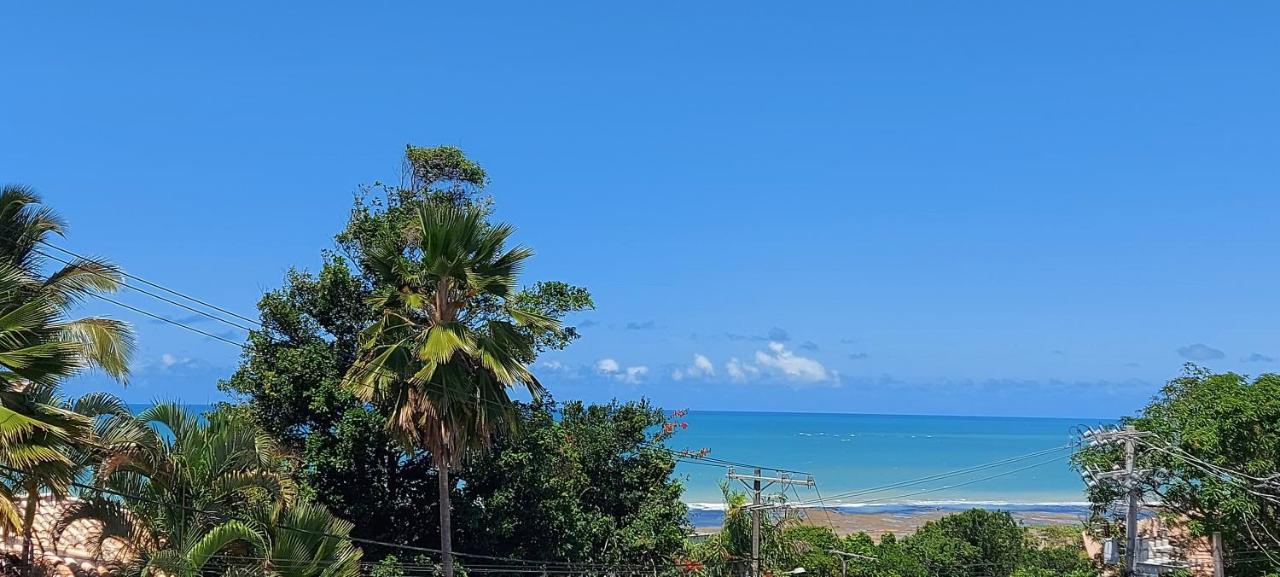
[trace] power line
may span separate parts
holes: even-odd
[[[105,296],[98,293],[88,293],[90,296],[160,321],[186,329],[202,335],[211,338],[227,343],[242,349],[246,347],[245,345],[215,334],[207,332],[202,330],[168,318],[139,308]]]
[[[256,327],[249,327],[223,318],[147,290],[122,282],[124,287],[172,305],[246,331],[261,330],[260,323],[253,321]],[[75,266],[76,263],[34,248],[33,252],[69,266]],[[114,282],[116,279],[106,274],[92,270],[85,270],[91,274]],[[123,271],[117,271],[123,276]]]
[[[124,271],[119,271],[122,276],[131,279],[173,295],[201,305],[250,323],[259,324],[256,320],[183,293]],[[43,239],[36,239],[40,243],[77,258],[88,261],[95,261],[97,260],[56,245]]]
[[[1031,459],[1073,447],[1071,443],[1007,458],[963,468],[878,486],[830,495],[827,499],[834,501],[876,493],[891,489],[911,486],[919,484],[963,475]],[[820,501],[810,500],[799,504],[807,506],[815,504]]]
[[[888,497],[884,497],[865,500],[860,504],[867,504],[887,501],[961,487],[1002,477],[1038,467],[1059,461],[1063,456],[1059,455],[1047,460],[1010,470],[979,478],[944,486]],[[809,507],[813,505],[813,501],[787,505],[789,507]],[[1059,452],[1072,448],[1069,446],[1064,446],[1052,450]],[[877,489],[873,492],[881,491],[884,489]],[[902,483],[896,486],[904,486]],[[911,484],[919,484],[913,482]]]
[[[224,516],[223,512],[208,510],[184,504],[176,504],[108,488],[72,481],[67,485],[87,491],[109,495],[129,500],[166,507],[175,507],[181,510],[216,517]],[[271,526],[281,529],[318,536],[421,553],[427,553],[439,556],[444,552],[440,549],[402,544],[300,528],[278,523]],[[611,567],[633,566],[647,568],[648,566],[633,564],[582,563],[566,561],[549,561],[459,552],[454,551],[452,556],[469,558],[546,566],[578,566]],[[25,474],[24,470],[0,463],[0,469],[19,474]]]
[[[260,322],[234,313],[203,300],[169,288],[141,277],[120,271],[121,275],[210,308],[245,320],[255,325],[256,329],[242,325],[151,292],[124,283],[126,287],[170,304],[246,331],[262,330],[267,339],[272,339]],[[247,345],[203,330],[97,293],[88,293],[90,296],[168,324],[244,349]],[[646,442],[645,445],[667,452],[678,459],[696,459],[699,464],[723,467],[761,468],[779,472],[806,475],[806,472],[773,467],[768,467],[676,451],[661,445]],[[98,262],[92,258],[39,239],[42,244],[86,261]],[[73,262],[34,248],[35,253],[72,266]],[[488,401],[495,406],[503,406],[498,402]],[[95,271],[90,271],[99,276],[110,278]],[[692,461],[682,460],[687,463]]]
[[[704,464],[718,466],[726,468],[733,467],[737,467],[751,469],[757,468],[782,473],[787,473],[799,475],[810,475],[810,473],[794,470],[739,462],[699,455],[688,451],[678,451],[657,443],[649,442],[642,442],[641,445],[647,447],[667,452],[679,459],[695,459]]]

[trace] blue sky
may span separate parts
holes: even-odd
[[[1276,369],[1280,351],[1276,296],[1280,167],[1280,49],[1273,34],[1280,7],[1273,3],[1111,2],[892,2],[773,3],[265,3],[13,4],[4,9],[6,49],[0,53],[0,180],[35,186],[74,225],[65,246],[111,257],[132,272],[244,313],[293,266],[315,268],[360,184],[394,177],[404,144],[457,144],[489,169],[500,216],[520,226],[519,239],[539,251],[526,279],[563,279],[592,288],[600,309],[581,317],[584,338],[567,351],[546,355],[538,370],[560,398],[651,397],[671,408],[1020,415],[1110,416],[1135,409],[1187,360],[1252,374]],[[133,385],[118,392],[133,400],[177,397],[196,402],[218,398],[214,383],[235,367],[237,349],[92,302],[88,310],[136,321],[142,345]],[[180,320],[190,316],[135,295],[125,300]],[[76,391],[103,385],[91,376],[72,384]]]

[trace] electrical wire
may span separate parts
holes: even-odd
[[[891,489],[906,487],[959,476],[994,468],[1003,465],[1016,463],[1074,447],[1072,444],[1068,444],[1023,454],[1007,458],[926,476],[878,486],[830,495],[826,499],[836,501],[881,492]],[[821,503],[821,500],[811,500],[798,504],[808,506]]]
[[[124,286],[148,296],[242,330],[251,332],[258,330],[267,333],[261,323],[212,304],[206,301],[169,288],[141,277],[120,271],[122,276],[161,290],[187,300],[253,323],[254,327],[248,327],[195,308],[143,289],[124,283]],[[89,292],[89,296],[93,297],[148,317],[246,350],[248,345],[229,339],[120,301],[95,292]],[[686,463],[695,461],[699,464],[726,468],[730,467],[759,468],[784,473],[809,475],[805,472],[780,468],[763,466],[680,452],[658,444],[645,443],[645,445],[664,451]],[[86,261],[99,262],[95,259],[41,240],[40,243]],[[70,266],[73,262],[37,249],[32,250],[38,254]],[[505,407],[501,403],[485,399],[494,406]],[[104,274],[93,271],[92,274],[107,278]]]

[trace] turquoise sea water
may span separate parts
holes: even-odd
[[[693,411],[680,420],[689,423],[666,444],[675,449],[711,449],[710,456],[727,460],[803,471],[813,474],[818,490],[800,488],[789,494],[788,501],[816,499],[821,492],[826,505],[853,512],[874,512],[964,508],[982,506],[1012,510],[1071,511],[1083,509],[1084,485],[1068,464],[1069,450],[1062,450],[953,477],[855,495],[848,493],[999,461],[1068,445],[1074,425],[1099,424],[1100,420],[1072,419],[742,412]],[[686,486],[685,498],[697,519],[699,511],[716,511],[724,504],[719,486],[726,476],[723,468],[681,462],[677,469]]]
[[[688,424],[678,428],[666,445],[676,450],[710,448],[709,457],[748,464],[807,472],[815,478],[816,489],[800,487],[787,492],[787,502],[821,501],[820,505],[851,513],[910,513],[931,510],[957,510],[979,507],[1028,512],[1085,513],[1084,485],[1068,463],[1069,449],[1053,450],[1070,444],[1072,427],[1106,423],[1095,419],[1026,418],[705,411],[693,411],[675,421]],[[683,462],[675,470],[685,487],[684,499],[690,506],[690,519],[695,526],[719,526],[723,502],[720,484],[725,481],[725,467]],[[867,492],[872,489],[1002,461],[1007,462],[961,474]],[[191,405],[193,411],[209,410],[208,405]],[[741,483],[730,486],[741,491]],[[750,473],[745,467],[736,471]]]

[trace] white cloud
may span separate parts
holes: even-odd
[[[708,376],[714,376],[715,372],[714,366],[706,356],[699,354],[695,354],[694,363],[694,369]]]
[[[828,381],[832,376],[823,365],[816,360],[794,354],[781,343],[775,341],[768,344],[770,352],[760,351],[755,352],[755,361],[760,366],[778,373],[791,380],[813,383]]]
[[[625,383],[632,384],[638,384],[643,376],[647,374],[649,370],[647,366],[642,365],[622,367],[615,359],[609,358],[603,358],[596,362],[596,370],[600,373]]]
[[[630,366],[625,369],[624,373],[620,376],[622,381],[631,384],[636,384],[640,382],[641,377],[648,373],[649,369],[645,366]]]
[[[620,370],[620,366],[618,362],[611,358],[600,359],[596,364],[597,371],[607,374],[617,374]]]
[[[170,353],[166,352],[161,355],[160,359],[160,363],[162,367],[167,368],[179,363],[182,360]]]
[[[726,371],[731,380],[738,382],[744,381],[751,377],[757,375],[760,371],[758,367],[740,361],[736,358],[731,358],[725,365]]]
[[[539,362],[540,367],[555,371],[561,370],[565,368],[564,364],[559,361],[551,360],[548,360]]]
[[[702,378],[715,376],[715,369],[713,363],[704,355],[695,353],[692,365],[675,369],[672,374],[672,378],[678,381],[687,378]]]

